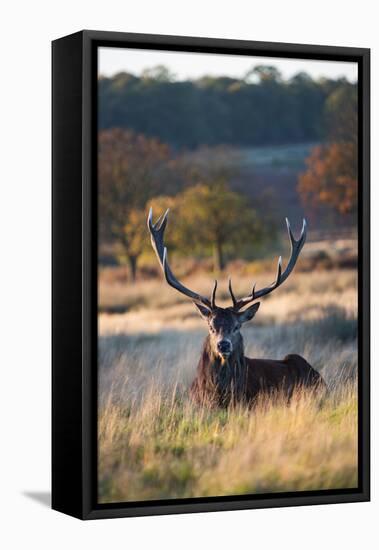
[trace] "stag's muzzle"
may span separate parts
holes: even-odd
[[[225,358],[229,357],[232,352],[232,344],[230,340],[222,340],[217,343],[217,349],[220,355]]]

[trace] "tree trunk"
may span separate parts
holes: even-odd
[[[136,281],[137,263],[137,259],[138,257],[134,255],[128,255],[129,273],[130,279],[133,283]]]
[[[215,272],[217,272],[223,270],[224,266],[224,259],[223,254],[222,245],[221,241],[217,241],[214,243],[213,250],[214,268]]]

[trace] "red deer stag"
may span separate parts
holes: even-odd
[[[217,307],[215,302],[217,285],[216,280],[210,299],[187,288],[173,275],[168,263],[167,250],[164,244],[164,233],[167,223],[168,211],[153,224],[151,208],[148,218],[148,226],[151,237],[151,241],[168,284],[192,300],[203,318],[207,322],[209,333],[205,340],[198,365],[196,377],[191,386],[190,391],[192,398],[199,402],[224,407],[237,402],[252,404],[259,394],[281,392],[290,397],[296,387],[319,388],[327,388],[319,373],[311,367],[303,357],[295,354],[287,355],[283,360],[253,359],[245,357],[243,340],[240,331],[242,324],[253,319],[261,304],[257,302],[246,309],[241,309],[257,299],[267,295],[278,287],[289,277],[295,265],[306,238],[306,223],[304,219],[300,239],[295,241],[288,220],[286,219],[289,238],[291,243],[291,256],[286,269],[282,271],[281,257],[279,258],[276,279],[270,286],[257,290],[253,287],[251,294],[237,301],[229,279],[229,291],[234,306],[225,308]]]

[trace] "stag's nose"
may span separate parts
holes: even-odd
[[[230,341],[228,340],[222,340],[217,343],[217,348],[220,354],[225,355],[229,355],[232,351],[232,345]]]

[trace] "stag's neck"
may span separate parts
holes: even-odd
[[[217,395],[218,400],[229,402],[232,397],[241,398],[245,390],[246,372],[246,363],[244,355],[244,348],[242,335],[238,344],[229,358],[223,361],[218,355],[213,352],[210,341],[209,336],[206,337],[203,348],[198,367],[198,380],[205,391]]]

